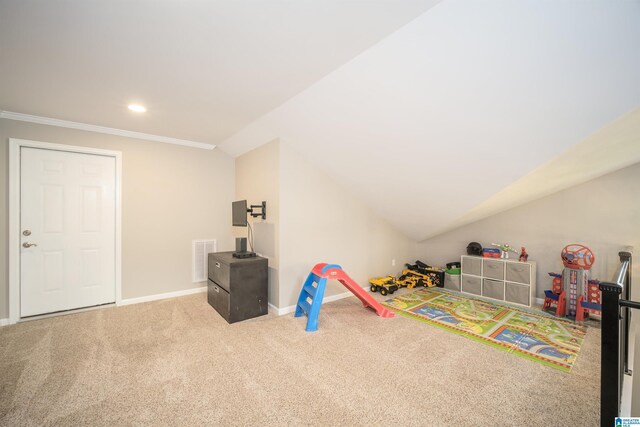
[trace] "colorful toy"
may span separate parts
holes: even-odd
[[[599,288],[600,280],[588,280],[587,299],[584,295],[580,295],[576,304],[576,321],[583,321],[585,317],[589,316],[591,314],[600,314],[602,305],[601,300],[601,293]]]
[[[419,274],[423,276],[427,276],[435,286],[442,287],[444,286],[444,269],[430,266],[420,261],[421,260],[416,260],[414,265],[406,264],[407,269]]]
[[[418,286],[427,287],[437,286],[444,287],[444,269],[429,266],[421,261],[417,260],[415,264],[406,264],[406,268],[397,278],[393,276],[387,276],[375,278],[369,280],[371,292],[380,292],[384,297],[388,294],[392,294],[397,290],[404,287],[411,289]],[[459,262],[453,264],[460,266]]]
[[[386,276],[384,277],[375,278],[369,280],[371,292],[375,292],[379,291],[384,297],[388,294],[392,294],[401,287],[396,283],[396,278],[393,276]]]
[[[502,244],[491,243],[493,244],[491,245],[497,247],[500,251],[501,253],[500,258],[504,259],[508,259],[509,257],[509,252],[519,253],[517,251],[510,247],[510,245],[506,243]]]
[[[427,287],[431,287],[435,286],[430,273],[424,273],[417,271],[408,269],[403,271],[401,275],[396,282],[402,287],[407,287],[408,289],[412,289],[417,286]]]
[[[548,273],[553,278],[552,290],[545,290],[545,297],[544,308],[549,309],[552,304],[556,304],[556,315],[575,317],[576,321],[581,321],[591,313],[601,312],[601,295],[598,287],[599,280],[589,280],[589,272],[595,261],[595,255],[588,247],[578,244],[569,244],[561,252],[561,258],[565,267],[562,274],[554,273]]]
[[[519,261],[522,262],[527,262],[528,258],[528,254],[526,251],[525,247],[521,247],[521,252],[519,256]]]
[[[312,332],[318,330],[318,319],[326,286],[327,279],[333,279],[337,280],[356,296],[362,302],[364,307],[369,307],[373,309],[379,317],[389,318],[394,316],[394,312],[389,309],[384,307],[371,296],[346,274],[339,265],[335,264],[320,263],[315,265],[304,283],[296,306],[295,317],[300,317],[304,315],[308,317],[306,328],[306,332]]]
[[[435,286],[430,276],[426,275],[410,270],[404,270],[399,277],[389,276],[374,278],[369,280],[371,293],[379,291],[383,296],[394,293],[397,290],[404,287],[411,289],[417,286],[427,287],[431,287]]]
[[[446,264],[446,268],[445,273],[447,273],[451,275],[460,275],[461,273],[461,262],[457,261],[453,262],[451,262]],[[446,281],[446,277],[445,275],[445,279]]]
[[[483,257],[488,258],[499,258],[501,257],[501,253],[500,249],[494,248],[483,248]]]
[[[560,274],[549,272],[548,274],[553,277],[552,286],[552,290],[545,290],[545,298],[543,306],[544,309],[550,309],[552,304],[556,304],[556,316],[564,316],[566,309],[566,294],[563,290],[563,284],[562,275]]]

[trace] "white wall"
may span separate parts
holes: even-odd
[[[122,295],[125,299],[188,289],[204,285],[191,283],[191,240],[203,238],[217,238],[219,250],[230,250],[232,246],[230,219],[234,188],[234,160],[219,150],[209,151],[173,145],[156,143],[101,134],[0,119],[0,176],[4,177],[0,190],[0,269],[0,318],[8,318],[8,138],[16,138],[121,151],[123,156],[122,220]]]
[[[410,261],[415,249],[415,243],[378,216],[370,208],[360,201],[358,195],[351,193],[323,171],[301,156],[286,142],[280,141],[280,165],[281,169],[280,186],[280,277],[279,308],[295,305],[302,285],[313,266],[317,263],[323,262],[339,264],[356,282],[365,287],[369,278],[399,272],[405,262]],[[337,282],[330,283],[325,296],[346,292],[345,288]],[[396,259],[396,266],[392,268],[391,259]]]
[[[254,232],[254,251],[267,258],[269,265],[268,275],[269,279],[269,302],[275,306],[279,303],[279,275],[280,253],[279,249],[280,219],[279,185],[280,181],[279,141],[275,140],[236,158],[236,200],[247,200],[248,204],[259,204],[263,201],[267,201],[267,216],[265,220],[248,216]],[[248,229],[234,226],[234,237],[247,237]]]
[[[221,144],[222,148],[234,156],[279,136],[367,203],[369,207],[412,239],[421,240],[443,231],[453,219],[458,218],[499,191],[640,104],[640,50],[637,46],[640,35],[640,9],[637,2],[596,0],[551,0],[486,1],[450,0],[442,2]]]
[[[236,200],[247,199],[249,203],[267,202],[267,220],[252,220],[255,232],[255,251],[269,258],[269,302],[279,308],[286,308],[296,303],[302,284],[314,265],[319,262],[338,263],[362,286],[366,285],[369,278],[399,272],[404,263],[409,261],[415,249],[415,243],[403,235],[377,216],[354,195],[343,188],[330,177],[298,154],[286,142],[275,140],[236,158]],[[338,283],[330,283],[325,296],[343,293],[347,290]],[[234,235],[246,236],[246,229],[236,228]],[[396,267],[391,266],[392,259],[396,259]]]
[[[416,256],[426,262],[439,265],[460,259],[460,255],[466,253],[466,245],[471,241],[477,241],[488,247],[493,242],[505,242],[517,248],[525,246],[530,256],[528,260],[537,262],[537,297],[543,297],[543,290],[552,287],[548,272],[560,272],[563,268],[559,253],[565,245],[572,243],[585,244],[594,251],[596,258],[591,277],[602,280],[610,280],[619,263],[618,252],[628,246],[636,247],[636,257],[640,256],[640,163],[629,167],[470,224],[431,238],[418,244]],[[640,262],[635,262],[633,275],[640,278]],[[640,299],[640,285],[633,289],[635,300]]]

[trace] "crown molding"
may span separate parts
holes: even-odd
[[[57,119],[38,116],[6,111],[0,111],[0,118],[60,127],[80,130],[107,134],[162,143],[178,145],[208,150],[214,149],[216,145],[174,138],[119,129]]]

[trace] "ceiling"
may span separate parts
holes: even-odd
[[[235,157],[276,138],[290,144],[413,240],[425,238],[640,160],[640,142],[635,135],[640,123],[640,1],[574,0],[443,0],[330,0],[196,1],[0,0],[0,110],[10,111],[213,144]],[[139,116],[125,109],[132,101],[148,106],[148,112]],[[591,153],[586,162],[573,153]]]
[[[578,145],[615,120],[640,106],[640,2],[636,1],[494,1],[445,0],[221,144],[220,148],[235,156],[278,137],[325,170],[413,240],[421,240],[450,228],[522,203],[560,186],[544,182],[549,177],[561,177],[569,185],[590,176],[587,163],[579,161],[556,162],[554,167],[535,175],[542,183],[542,193],[530,182],[498,198],[494,196],[560,155],[578,160]],[[601,162],[611,162],[599,171],[626,166],[630,157],[620,156],[600,157]],[[637,137],[626,146],[631,153],[640,151]],[[607,146],[612,140],[603,137],[596,142]],[[640,120],[636,114],[630,120]]]
[[[135,1],[61,0],[0,0],[0,110],[73,121],[200,142],[216,144],[287,100],[353,57],[436,4],[437,0],[373,0],[369,1],[325,0],[202,1],[140,0]],[[149,109],[145,115],[134,115],[125,108],[132,102],[144,104]]]

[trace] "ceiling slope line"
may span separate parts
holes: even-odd
[[[529,172],[453,221],[443,228],[420,240],[420,243],[445,233],[528,204],[605,176],[636,164],[640,162],[640,106],[594,132],[582,141],[566,149],[561,153]]]
[[[26,114],[7,111],[0,111],[0,118],[46,125],[61,127],[118,136],[170,144],[202,149],[207,150],[213,150],[217,145],[187,140],[126,130],[64,120]]]

